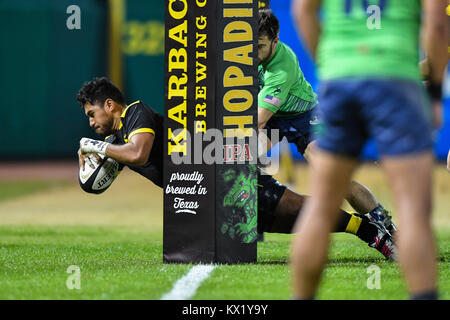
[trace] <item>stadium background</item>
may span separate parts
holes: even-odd
[[[99,0],[0,0],[0,42],[2,46],[0,53],[0,69],[2,74],[0,85],[4,137],[0,154],[1,160],[36,159],[66,159],[75,157],[79,139],[84,136],[95,137],[76,101],[76,94],[82,83],[96,76],[108,75],[124,90],[128,101],[142,100],[161,113],[163,109],[164,2],[143,0],[113,1]],[[280,38],[296,52],[307,80],[317,89],[317,80],[314,65],[302,45],[293,26],[290,14],[290,0],[271,0],[271,7],[279,18],[281,25]],[[450,147],[450,80],[445,91],[443,125],[435,134],[435,153],[438,159],[444,160]],[[69,30],[66,26],[66,20],[71,16],[65,10],[74,3],[81,8],[81,30]],[[377,159],[375,144],[369,142],[362,155],[362,159]],[[123,9],[123,15],[116,15],[111,8]],[[292,152],[297,159],[301,157],[291,145]],[[120,47],[123,56],[117,55]]]

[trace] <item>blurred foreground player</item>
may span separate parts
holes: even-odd
[[[317,53],[321,85],[319,94],[321,113],[324,129],[319,136],[311,170],[311,196],[303,208],[296,229],[298,233],[293,243],[292,256],[292,269],[295,298],[314,299],[327,258],[329,235],[337,218],[337,213],[347,190],[333,187],[348,185],[357,164],[357,158],[366,139],[370,136],[375,139],[381,158],[383,168],[387,175],[394,194],[401,227],[396,236],[399,252],[399,261],[406,277],[407,284],[412,299],[437,299],[437,268],[435,247],[431,225],[431,174],[433,163],[429,103],[420,82],[421,78],[418,65],[418,42],[421,23],[420,18],[424,19],[422,26],[430,69],[430,81],[429,92],[434,104],[440,104],[442,76],[447,60],[447,33],[444,1],[426,0],[421,7],[420,1],[409,1],[407,7],[402,0],[383,1],[370,10],[380,10],[381,27],[369,28],[368,17],[358,1],[314,0],[297,0],[293,6],[295,17],[304,40],[315,57]],[[321,25],[318,14],[321,5],[324,18]],[[315,242],[314,249],[308,245],[311,241]]]
[[[139,101],[129,105],[125,104],[123,94],[106,78],[97,78],[92,81],[85,83],[79,92],[77,98],[89,120],[90,125],[105,141],[82,138],[80,142],[79,159],[81,168],[87,165],[86,160],[90,154],[105,155],[118,161],[121,165],[121,169],[126,166],[150,180],[159,187],[163,186],[162,169],[163,154],[162,147],[163,117]],[[305,197],[290,190],[268,175],[258,175],[258,216],[257,227],[259,232],[284,233],[291,233],[296,219],[303,204]],[[371,221],[366,217],[358,217],[341,210],[337,224],[333,228],[333,232],[347,232],[355,235],[388,258],[392,260],[396,260],[396,249],[390,235],[381,223]],[[230,226],[233,230],[233,235],[241,236],[238,228],[234,228],[235,225],[247,224],[246,221],[230,221]],[[239,187],[236,177],[231,177],[230,193]],[[237,196],[233,198],[240,203],[246,202]]]
[[[289,46],[279,40],[279,21],[270,9],[259,10],[259,25],[258,54],[259,66],[258,70],[260,90],[258,96],[258,129],[267,129],[269,148],[271,143],[271,130],[279,130],[279,141],[285,136],[289,142],[295,144],[299,152],[310,162],[313,155],[311,151],[315,143],[312,134],[320,128],[320,120],[312,114],[318,106],[317,96],[309,83],[305,78],[296,55]],[[364,186],[353,180],[345,199],[361,215],[365,214],[370,219],[382,222],[389,232],[393,234],[396,228],[391,219],[389,212],[382,206],[371,192]]]

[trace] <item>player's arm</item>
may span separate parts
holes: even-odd
[[[153,144],[154,138],[154,134],[149,132],[141,132],[131,136],[128,143],[120,145],[112,144],[107,142],[85,138],[80,139],[80,154],[86,154],[93,153],[102,154],[126,165],[140,166],[145,164],[148,160]]]
[[[430,69],[429,62],[427,57],[424,58],[424,59],[419,62],[419,66],[422,77],[424,81],[428,81],[430,76]],[[446,17],[447,23],[447,28],[449,31],[447,38],[447,43],[448,49],[447,56],[447,60],[450,59],[450,1],[447,1],[448,4],[446,12],[447,18]]]
[[[429,79],[430,71],[430,69],[428,63],[428,59],[426,58],[419,62],[419,67],[423,80],[425,80],[425,81]]]
[[[271,149],[272,145],[270,140],[266,134],[261,131],[259,131],[258,138],[258,157],[260,157]],[[258,107],[258,129],[260,130],[264,129],[267,123],[272,116],[273,116],[274,112],[269,110],[262,107]]]
[[[267,121],[271,118],[274,113],[271,111],[261,107],[258,107],[258,130],[259,128],[258,137],[258,157],[260,157],[267,153],[272,147],[272,144],[269,138],[264,131],[260,131],[265,128]]]
[[[444,73],[448,60],[448,47],[441,44],[447,43],[449,34],[447,17],[446,12],[446,5],[444,1],[427,0],[423,0],[423,7],[424,11],[423,16],[422,30],[424,46],[427,56],[428,78],[427,89],[430,95],[432,101],[433,117],[434,126],[439,127],[442,121],[442,106],[441,102],[442,96],[442,86]]]
[[[145,132],[143,133],[139,133],[134,135],[130,138],[128,143],[121,145],[111,144],[107,147],[106,152],[106,156],[114,159],[119,162],[127,165],[140,166],[145,164],[148,160],[151,151],[155,136],[151,133]]]
[[[448,39],[448,23],[446,13],[446,3],[443,1],[427,0],[423,0],[424,14],[424,21],[422,24],[422,32],[424,36],[424,46],[426,51],[430,84],[438,85],[442,84],[445,68],[448,61],[448,48],[442,43],[447,43]]]
[[[293,0],[291,11],[293,15],[297,31],[301,36],[303,40],[304,45],[309,51],[313,58],[315,58],[318,41],[321,30],[318,14],[319,9],[321,4],[321,0]]]
[[[279,69],[271,72],[272,74],[266,79],[266,83],[258,94],[258,129],[263,129],[272,116],[276,113],[283,104],[287,98],[287,96],[294,80],[287,70]]]
[[[264,129],[264,128],[271,117],[273,116],[274,112],[262,107],[258,107],[258,129]]]
[[[265,80],[265,84],[258,94],[258,129],[261,130],[266,127],[267,123],[283,104],[286,99],[293,82],[293,78],[289,71],[280,68],[271,71],[271,75]],[[258,155],[260,156],[270,150],[273,145],[267,135],[260,131],[258,135],[259,139],[258,151]]]
[[[447,169],[450,173],[450,151],[449,149],[447,160]]]

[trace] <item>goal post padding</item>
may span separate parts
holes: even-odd
[[[165,33],[165,111],[164,134],[164,203],[163,260],[168,263],[251,263],[257,260],[257,171],[255,163],[257,156],[255,139],[257,126],[257,51],[258,29],[257,22],[258,0],[166,0]],[[206,139],[213,129],[221,135]]]

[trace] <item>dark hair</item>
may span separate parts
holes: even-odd
[[[103,107],[105,101],[109,98],[120,104],[125,104],[125,100],[123,95],[119,89],[106,77],[100,78],[95,78],[91,81],[84,83],[77,96],[77,100],[81,105],[82,108],[88,102],[93,105],[98,103]]]
[[[273,40],[274,39],[278,36],[279,30],[280,29],[279,22],[277,18],[270,9],[262,9],[260,10],[259,11],[259,20],[258,18],[259,26],[259,37],[266,35],[269,39],[269,40]]]

